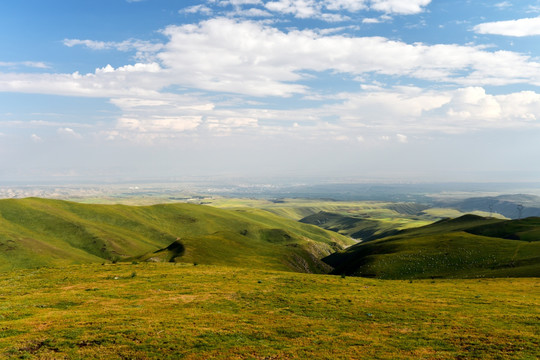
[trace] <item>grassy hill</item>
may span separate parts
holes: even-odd
[[[540,290],[537,279],[504,279],[389,281],[359,278],[330,276],[216,266],[163,263],[118,264],[70,266],[62,269],[46,268],[0,273],[0,358],[9,359],[318,359],[534,359],[540,358],[540,336],[538,332],[538,309]]]
[[[319,259],[353,242],[346,237],[309,225],[286,219],[265,211],[256,209],[224,210],[206,206],[187,204],[173,204],[146,206],[106,205],[84,204],[57,200],[28,198],[0,200],[0,271],[44,266],[119,260],[135,260],[168,261],[226,265],[310,272],[325,272],[330,268]]]
[[[395,235],[365,243],[361,243],[331,255],[323,260],[335,268],[334,273],[370,277],[397,279],[405,279],[439,277],[448,278],[497,277],[540,277],[540,218],[532,218],[517,220],[503,220],[470,215],[466,215],[458,218],[442,220],[430,225],[414,229],[404,230]]]
[[[320,212],[306,217],[300,220],[300,222],[315,225],[328,230],[336,232],[363,241],[369,241],[374,239],[391,235],[398,232],[397,228],[401,225],[393,222],[387,222],[374,219],[367,219],[362,217],[351,215],[349,216],[341,214],[331,213],[322,211]]]

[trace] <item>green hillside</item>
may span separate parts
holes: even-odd
[[[310,225],[299,223],[258,209],[224,210],[201,205],[183,204],[173,204],[146,206],[106,205],[84,204],[57,200],[28,198],[0,200],[0,271],[55,265],[122,260],[168,261],[239,266],[309,272],[325,272],[330,268],[319,259],[352,242],[347,238]]]
[[[367,219],[360,216],[349,215],[350,216],[322,211],[306,217],[300,220],[300,222],[315,225],[328,230],[336,232],[363,241],[369,241],[374,239],[392,235],[397,232],[401,224],[394,222],[371,219]]]
[[[395,235],[365,243],[361,243],[331,255],[323,260],[335,268],[334,272],[340,274],[393,279],[431,278],[437,277],[452,278],[491,277],[521,277],[540,276],[540,236],[540,218],[532,218],[517,220],[504,220],[480,217],[473,215],[466,215],[459,218],[442,220],[430,225],[414,229],[404,230]]]

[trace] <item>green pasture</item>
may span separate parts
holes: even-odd
[[[537,359],[540,355],[539,311],[540,307],[540,284],[537,279],[418,280],[412,281],[382,280],[216,266],[163,263],[141,263],[137,264],[98,264],[14,271],[0,275],[0,358],[12,359],[525,359]]]

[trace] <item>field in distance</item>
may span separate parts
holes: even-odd
[[[163,263],[73,265],[62,269],[54,268],[29,269],[0,274],[0,358],[63,359],[102,359],[106,358],[153,359],[400,359],[536,359],[540,356],[540,336],[538,332],[540,285],[536,279],[423,280],[411,281],[381,280],[202,265]]]

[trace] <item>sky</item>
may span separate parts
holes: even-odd
[[[359,181],[470,182],[505,182],[540,181],[540,1],[396,0],[224,0],[183,1],[165,0],[21,0],[0,2],[0,182],[36,182],[158,180],[204,177],[353,179]]]

